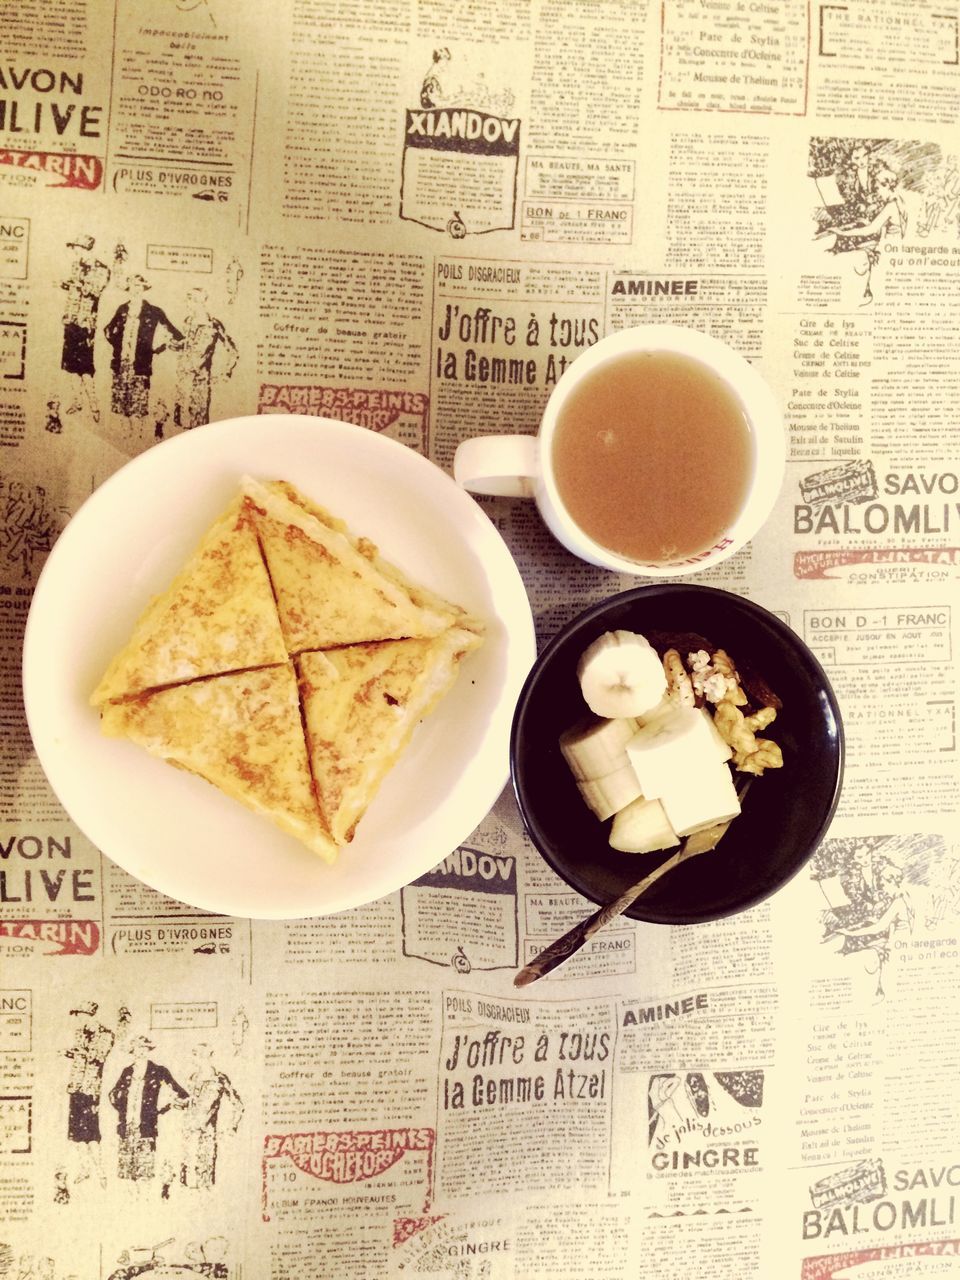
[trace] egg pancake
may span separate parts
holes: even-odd
[[[284,481],[271,481],[265,486],[269,489],[281,493],[328,527],[340,533],[384,576],[405,592],[416,605],[443,617],[448,625],[463,625],[482,634],[483,626],[478,619],[470,617],[463,608],[414,581],[381,555],[378,547],[369,538],[354,535],[344,521],[304,495],[291,483]]]
[[[460,608],[412,581],[380,555],[378,548],[285,481],[243,480],[238,497],[214,523],[169,588],[149,604],[89,700],[99,708],[103,733],[127,738],[159,758],[201,776],[231,798],[270,820],[331,863],[352,835],[383,780],[407,746],[417,726],[454,684],[462,658],[482,643],[483,625]]]
[[[337,850],[321,819],[306,751],[297,683],[291,663],[253,671],[230,673],[145,693],[131,699],[105,704],[101,709],[101,728],[109,736],[126,737],[157,757],[199,775],[227,795],[294,836],[327,861],[334,861]]]
[[[281,490],[246,479],[243,486],[247,509],[255,515],[257,530],[272,584],[284,639],[289,653],[377,640],[438,635],[454,621],[452,613],[416,603],[402,582],[385,574],[344,531],[325,523]]]
[[[456,626],[433,638],[413,638],[340,647],[322,652],[306,651],[296,658],[310,763],[325,824],[338,843],[348,843],[383,780],[407,746],[419,722],[432,711],[454,683],[463,657],[482,642],[478,633]]]
[[[239,496],[211,527],[166,591],[153,599],[137,621],[128,642],[113,659],[89,700],[95,705],[149,689],[224,672],[284,662],[287,656],[271,586],[252,522],[245,516]]]

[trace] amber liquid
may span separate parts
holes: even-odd
[[[693,557],[713,547],[728,530],[745,503],[754,468],[754,438],[740,399],[717,375],[691,357],[667,352],[642,352],[613,357],[583,377],[570,394],[558,416],[552,443],[553,470],[561,500],[580,529],[606,549],[631,560],[659,563]]]

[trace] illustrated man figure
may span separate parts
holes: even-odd
[[[448,99],[444,91],[443,79],[445,64],[449,64],[452,56],[448,47],[440,47],[433,50],[431,65],[426,72],[423,79],[420,92],[420,105],[425,108],[431,108],[440,106]]]
[[[83,234],[65,246],[75,252],[71,272],[59,285],[67,294],[63,314],[63,338],[61,366],[64,372],[78,379],[77,396],[67,409],[68,413],[80,411],[85,398],[95,422],[99,421],[100,414],[94,384],[94,338],[100,299],[110,279],[110,268],[93,254],[95,237]]]
[[[80,1155],[81,1168],[77,1182],[95,1174],[102,1187],[106,1185],[100,1154],[101,1133],[99,1119],[100,1095],[105,1061],[115,1042],[114,1033],[97,1020],[98,1004],[90,1000],[71,1010],[70,1016],[77,1019],[73,1046],[64,1055],[72,1061],[67,1087],[69,1101],[68,1120],[68,1139],[76,1144]]]
[[[181,1177],[182,1184],[189,1187],[208,1188],[215,1184],[217,1163],[219,1130],[222,1124],[235,1134],[244,1110],[242,1101],[226,1074],[213,1064],[211,1046],[200,1043],[193,1051],[195,1067],[189,1081],[189,1096],[183,1124],[184,1149]]]
[[[206,424],[210,419],[211,389],[214,376],[213,366],[218,347],[222,347],[225,359],[222,375],[225,379],[231,377],[238,359],[237,347],[220,320],[210,314],[206,292],[198,287],[187,292],[188,311],[185,322],[185,336],[179,344],[177,400],[174,410],[174,421],[180,428],[187,429]]]
[[[104,333],[112,348],[112,412],[129,420],[146,418],[149,413],[149,398],[154,356],[166,349],[167,341],[156,342],[158,331],[165,331],[171,341],[179,342],[184,335],[169,319],[163,310],[146,299],[145,294],[152,287],[142,275],[134,274],[128,278],[126,288],[130,299],[120,306],[105,327]]]
[[[133,1060],[121,1073],[108,1096],[118,1114],[117,1130],[120,1138],[118,1157],[118,1176],[122,1179],[137,1180],[153,1178],[154,1172],[158,1118],[173,1106],[179,1107],[185,1104],[189,1094],[174,1078],[167,1068],[151,1060],[149,1055],[156,1047],[146,1036],[140,1035],[130,1041],[129,1049]],[[176,1095],[170,1101],[161,1101],[161,1093],[166,1090]]]

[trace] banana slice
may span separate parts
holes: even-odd
[[[561,735],[559,742],[560,749],[575,778],[579,780],[591,780],[603,777],[629,763],[625,748],[637,729],[637,722],[632,719],[621,718],[605,720],[591,720],[574,727]]]
[[[609,840],[610,845],[621,852],[645,853],[673,847],[679,843],[679,838],[671,825],[660,800],[647,800],[641,796],[614,815]]]
[[[658,703],[666,692],[667,682],[662,663],[656,651],[642,635],[624,630],[604,633],[586,648],[578,662],[577,675],[585,701],[594,714],[608,718],[619,718],[640,716]]]
[[[641,795],[639,784],[631,764],[627,763],[608,775],[597,779],[578,781],[577,785],[586,804],[600,820],[605,820],[624,808]]]

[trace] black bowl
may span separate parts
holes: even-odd
[[[835,695],[819,662],[787,624],[754,602],[715,588],[682,584],[652,584],[621,593],[584,611],[548,643],[529,674],[519,698],[512,725],[510,763],[515,795],[530,838],[556,873],[583,896],[601,905],[611,901],[669,854],[622,854],[608,846],[609,822],[601,823],[585,806],[558,745],[560,734],[586,714],[576,675],[577,661],[587,645],[604,632],[623,628],[649,636],[654,632],[696,632],[727,650],[737,665],[752,667],[780,697],[784,706],[766,734],[782,746],[783,768],[767,771],[753,782],[741,811],[715,850],[689,859],[658,881],[625,913],[638,920],[669,924],[691,923],[725,917],[760,902],[785,884],[813,854],[824,835],[838,802],[843,768],[843,730]]]

